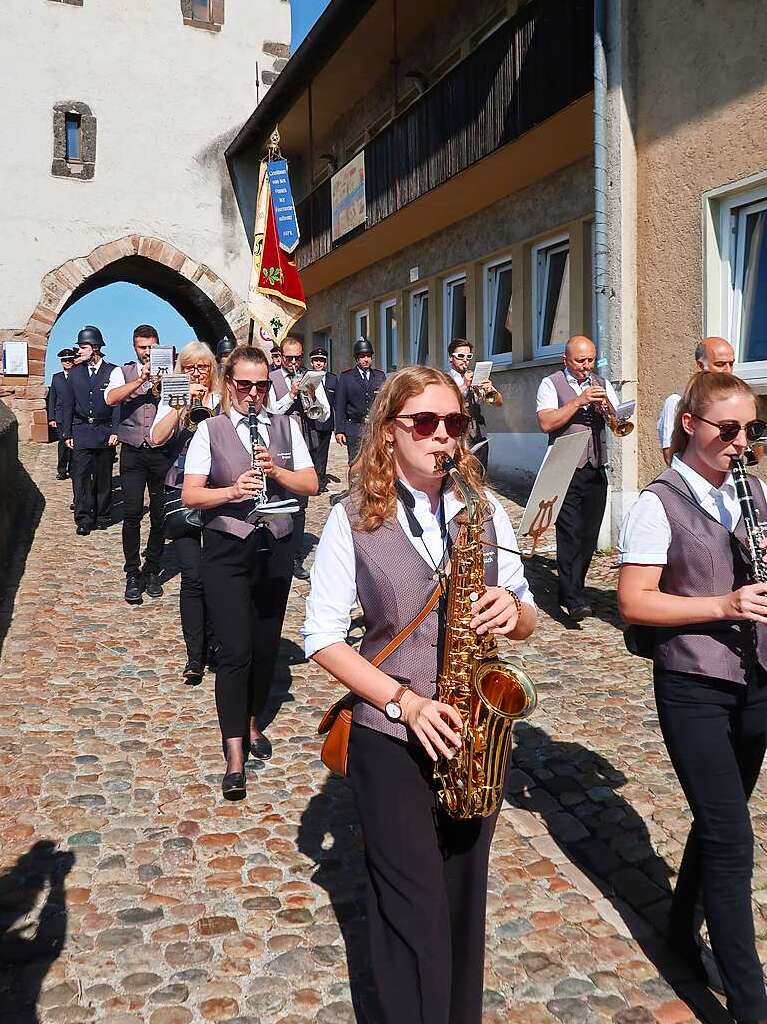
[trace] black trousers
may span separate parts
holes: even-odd
[[[317,473],[320,485],[322,486],[326,475],[329,450],[332,432],[317,432],[317,445],[313,453],[313,458],[315,469]]]
[[[348,464],[351,466],[355,459],[359,450],[361,439],[360,435],[354,436],[350,435],[346,435],[347,439],[347,450]]]
[[[401,742],[375,731],[353,724],[349,752],[350,777],[364,838],[368,876],[368,919],[371,965],[383,1011],[382,1024],[481,1024],[482,1010],[488,858],[497,815],[465,822],[453,820],[437,808],[430,761],[420,747]]]
[[[166,453],[159,449],[137,447],[125,443],[121,445],[120,470],[123,504],[122,542],[125,562],[124,572],[140,571],[140,532],[145,490],[149,492],[150,530],[146,547],[145,570],[151,573],[159,572],[164,542],[164,483],[169,467],[169,459]]]
[[[607,482],[605,469],[588,465],[576,470],[555,523],[557,550],[557,566],[559,581],[559,603],[570,610],[585,604],[584,589],[586,576],[597,545],[599,532],[606,504]]]
[[[188,662],[194,661],[204,665],[211,640],[211,632],[205,606],[201,569],[202,559],[202,539],[200,530],[190,530],[189,535],[176,538],[173,542],[173,550],[180,572],[180,593],[179,597],[180,615]]]
[[[72,451],[70,470],[73,484],[74,502],[74,517],[77,525],[91,528],[95,525],[109,525],[111,520],[112,476],[112,448],[81,448],[75,447]]]
[[[62,476],[70,473],[70,469],[72,450],[66,445],[65,441],[59,438],[57,444],[57,475]]]
[[[693,823],[686,844],[673,898],[671,924],[675,935],[692,934],[696,900],[701,891],[712,949],[721,973],[731,1015],[741,1019],[757,1019],[767,1017],[767,999],[761,965],[756,950],[751,894],[753,862],[753,834],[747,803],[757,782],[767,744],[767,675],[762,673],[745,687],[721,680],[655,669],[655,694],[661,728],[668,753],[693,815]]]
[[[205,600],[212,629],[218,645],[218,664],[215,693],[222,738],[249,737],[249,717],[259,715],[266,705],[276,662],[282,628],[292,577],[292,540],[290,536],[278,541],[264,528],[258,528],[245,540],[209,529],[203,530],[202,579]]]

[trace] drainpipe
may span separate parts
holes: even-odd
[[[606,18],[605,0],[594,0],[594,209],[594,241],[592,259],[592,274],[595,297],[595,342],[597,346],[597,368],[600,374],[607,377],[610,369],[610,344],[608,318],[608,240],[607,217],[607,71],[605,50]]]

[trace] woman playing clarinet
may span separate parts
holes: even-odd
[[[318,494],[318,482],[311,458],[298,426],[288,417],[267,413],[263,406],[271,385],[268,360],[260,349],[239,345],[225,363],[222,392],[222,414],[200,423],[187,452],[182,499],[187,507],[201,509],[203,524],[202,583],[217,647],[216,700],[227,766],[221,789],[227,800],[245,797],[244,763],[249,753],[260,758],[271,757],[272,746],[260,729],[259,717],[266,705],[275,664],[291,579],[292,524],[288,496]],[[256,438],[252,437],[249,411],[255,414]],[[257,500],[265,485],[267,503]]]
[[[644,490],[623,523],[620,539],[619,605],[625,621],[650,630],[656,701],[663,740],[693,816],[672,901],[669,941],[705,983],[723,988],[731,1015],[741,1024],[767,1021],[767,1000],[762,969],[756,949],[751,893],[754,842],[747,803],[759,776],[767,741],[767,584],[748,582],[756,577],[749,553],[747,529],[729,468],[766,427],[757,416],[755,396],[747,384],[735,376],[702,372],[693,377],[677,410],[671,466]],[[719,978],[705,968],[695,908],[700,893]],[[765,486],[755,477],[746,478],[759,517],[767,522]]]

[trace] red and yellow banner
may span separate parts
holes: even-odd
[[[277,230],[266,161],[261,162],[259,176],[259,184],[255,222],[253,260],[248,302],[251,317],[254,321],[254,341],[270,349],[274,343],[281,343],[306,310],[306,301],[295,259],[280,246]]]

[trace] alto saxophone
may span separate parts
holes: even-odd
[[[493,814],[503,798],[514,721],[531,715],[537,704],[536,688],[521,666],[499,658],[497,642],[491,634],[478,635],[470,626],[472,605],[486,590],[482,539],[486,501],[462,476],[451,458],[438,454],[436,472],[448,472],[467,507],[458,515],[459,531],[452,548],[442,663],[442,669],[437,680],[436,700],[454,707],[462,719],[462,745],[450,759],[441,757],[434,767],[440,803],[453,818],[463,819]]]

